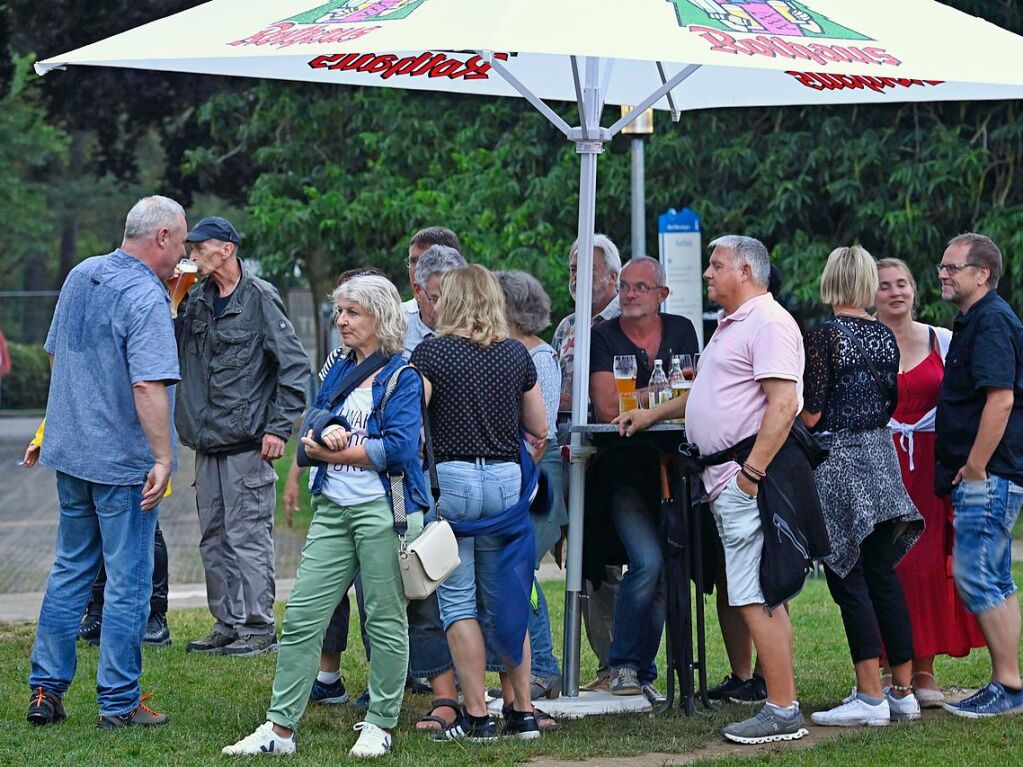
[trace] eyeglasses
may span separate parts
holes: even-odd
[[[619,282],[619,291],[621,294],[625,294],[631,291],[639,295],[644,295],[653,290],[657,290],[663,287],[659,285],[648,285],[644,283],[638,283],[634,285],[623,282]]]
[[[983,266],[982,264],[972,263],[967,263],[959,265],[955,264],[938,263],[935,268],[939,278],[944,270],[951,278],[967,267],[979,267]]]
[[[439,294],[432,295],[423,291],[431,305],[435,305],[439,302],[440,298]]]

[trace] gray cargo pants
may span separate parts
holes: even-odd
[[[277,474],[270,463],[262,459],[260,451],[255,450],[233,455],[223,455],[196,453],[195,484],[201,537],[200,550],[205,576],[209,609],[216,621],[215,632],[242,637],[268,634],[274,631],[275,564],[272,532]]]

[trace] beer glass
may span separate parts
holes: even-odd
[[[637,409],[639,405],[636,393],[637,363],[635,355],[616,355],[613,362],[613,369],[617,391],[619,396],[619,408],[620,414],[630,410]]]
[[[171,318],[177,318],[179,306],[188,291],[197,280],[198,274],[198,268],[195,263],[187,259],[183,259],[177,264],[174,275],[166,282],[171,301]]]

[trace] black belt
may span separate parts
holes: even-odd
[[[517,457],[493,457],[471,456],[447,455],[441,455],[437,457],[437,463],[454,462],[482,463],[488,465],[500,463],[517,463]]]

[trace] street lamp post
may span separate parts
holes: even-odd
[[[630,124],[622,129],[622,133],[631,136],[631,251],[633,257],[647,255],[645,231],[645,151],[644,138],[653,133],[653,109],[647,109]],[[621,106],[623,117],[634,108],[630,106]]]

